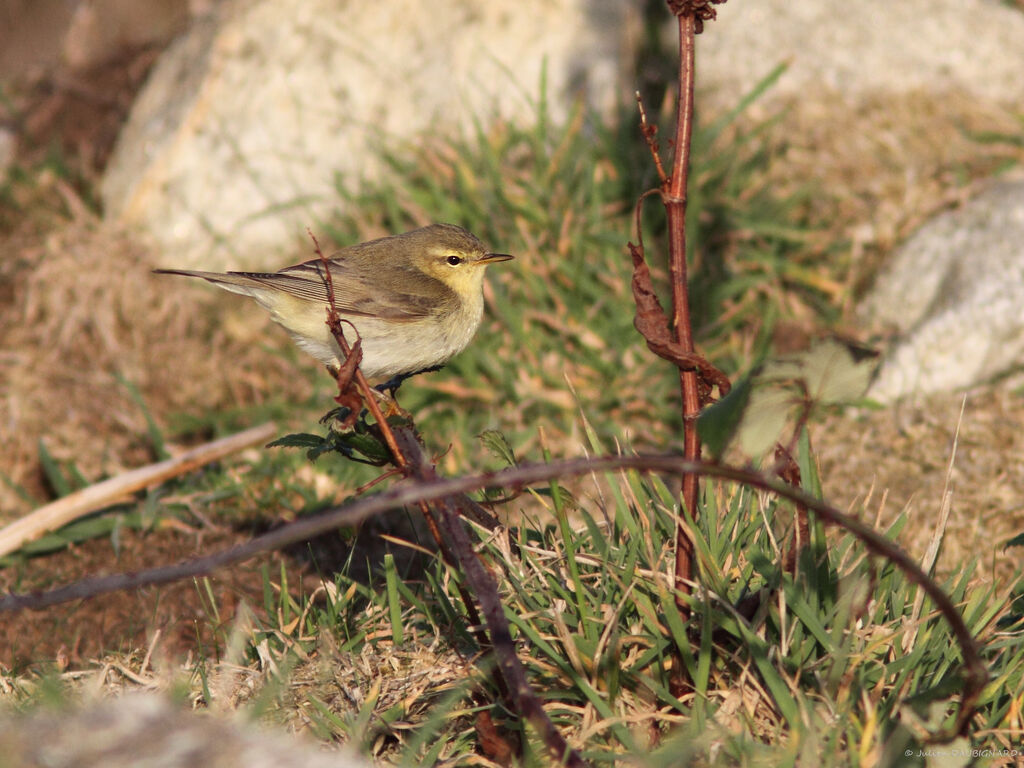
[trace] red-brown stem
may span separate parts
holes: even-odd
[[[371,387],[360,369],[357,369],[355,373],[356,380],[365,403],[379,428],[394,459],[396,467],[403,472],[406,470],[407,462],[406,458],[398,446],[393,432],[382,412]],[[344,350],[345,354],[349,354],[349,350]]]
[[[361,369],[357,366],[353,372],[355,381],[363,401],[373,417],[390,451],[397,472],[408,477],[421,470],[424,463],[422,457],[416,468],[410,466],[409,455],[421,456],[416,429],[410,426],[399,427],[397,433],[386,420],[373,391]],[[328,299],[327,324],[347,361],[353,350],[344,335],[334,299],[333,281],[327,261],[315,236],[310,231],[317,253],[324,265],[324,279]],[[418,500],[418,504],[426,524],[444,559],[453,566],[458,562],[460,553],[457,547],[454,551],[442,534],[433,510],[427,500]],[[482,623],[472,596],[465,585],[459,583],[457,587],[478,643],[483,650],[493,650],[494,646]],[[497,670],[494,674],[494,682],[499,692],[506,700],[511,701],[507,682]],[[549,739],[555,728],[542,713],[541,718],[546,724]],[[576,760],[571,764],[581,767],[585,765],[574,751],[569,755]],[[536,712],[522,710],[522,716],[536,720]],[[429,467],[430,479],[436,479],[433,468]],[[444,512],[444,499],[438,502]],[[564,746],[564,741],[558,741],[559,745]]]
[[[668,226],[675,334],[677,342],[688,352],[694,351],[687,285],[685,222],[687,186],[693,112],[695,17],[687,14],[678,17],[680,45],[679,89],[672,172],[667,184],[663,186]],[[700,445],[696,420],[700,407],[697,372],[693,370],[680,370],[680,383],[683,403],[684,457],[690,460],[700,460]],[[690,591],[688,585],[693,575],[693,549],[682,525],[677,532],[675,572],[680,591],[677,602],[684,616],[688,615],[688,608],[682,593]],[[684,474],[682,480],[682,503],[688,514],[696,516],[699,491],[698,477],[694,474]]]

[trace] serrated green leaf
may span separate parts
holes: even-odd
[[[780,438],[802,402],[798,394],[789,388],[766,385],[754,389],[737,434],[740,448],[749,456],[753,458],[760,457],[773,448]]]
[[[863,396],[867,390],[877,363],[877,357],[866,357],[858,361],[849,347],[836,339],[827,339],[817,343],[801,356],[803,370],[802,374],[809,397],[814,403],[831,404],[839,404],[853,401]]]
[[[390,452],[386,445],[376,437],[366,432],[354,432],[346,434],[338,433],[332,433],[334,441],[333,447],[346,455],[357,453],[365,457],[370,462],[380,464],[388,462],[391,458]]]
[[[489,429],[479,433],[478,438],[484,446],[489,450],[492,455],[505,462],[508,466],[515,466],[517,463],[513,447],[503,432],[495,429]]]
[[[1024,546],[1024,532],[1008,540],[1004,545],[1004,549],[1015,546]]]
[[[858,354],[842,341],[828,339],[817,343],[806,351],[765,361],[756,372],[741,380],[726,397],[703,412],[698,419],[698,428],[702,440],[714,458],[719,458],[734,441],[751,458],[759,458],[779,441],[789,423],[799,415],[801,408],[852,402],[863,396],[870,382],[876,364],[875,353]]]

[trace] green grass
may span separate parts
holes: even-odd
[[[923,750],[926,731],[950,725],[959,701],[958,652],[950,630],[928,607],[915,614],[916,588],[890,564],[866,559],[859,544],[850,536],[825,537],[819,527],[795,577],[781,570],[780,544],[792,519],[792,510],[740,489],[708,484],[701,516],[692,526],[702,585],[690,602],[693,614],[687,626],[679,616],[666,575],[678,509],[674,493],[659,479],[624,473],[600,478],[583,498],[569,525],[551,494],[532,494],[546,509],[483,547],[482,556],[499,576],[507,615],[518,642],[519,655],[551,718],[586,758],[603,765],[628,754],[652,765],[793,765],[809,759],[822,766],[857,766],[867,759],[898,766],[904,750]],[[383,657],[396,649],[436,644],[438,638],[452,638],[456,648],[472,649],[455,584],[459,578],[434,559],[420,577],[397,581],[386,564],[369,585],[337,573],[326,605],[284,605],[275,597],[265,611],[306,638],[303,653],[332,646],[336,654],[355,653],[369,644]],[[481,703],[453,681],[442,690],[377,711],[371,699],[345,715],[313,699],[324,738],[355,739],[370,754],[422,765],[440,754],[457,764],[472,762],[476,740],[466,737],[473,713],[489,707],[496,722],[509,720],[499,704]],[[996,633],[996,622],[1007,606],[991,587],[972,587],[971,564],[943,585],[963,611],[970,630],[985,639],[993,683],[985,690],[976,721],[975,749],[1013,742],[1008,726],[1024,692],[1024,626],[1018,616]],[[672,694],[671,667],[680,653],[695,690],[680,700]],[[733,606],[754,593],[763,598],[753,619],[743,618]],[[527,764],[546,765],[543,750],[526,728]],[[476,674],[477,685],[488,686],[487,663]],[[804,465],[809,488],[817,484],[812,465]],[[664,743],[659,748],[649,745],[654,731]],[[285,656],[292,646],[280,641],[275,647]],[[300,614],[305,622],[300,632],[292,621]],[[887,534],[897,536],[902,519]]]
[[[870,560],[853,538],[816,535],[795,576],[780,571],[780,544],[793,511],[742,491],[709,484],[694,532],[701,576],[690,625],[684,625],[665,579],[675,527],[676,499],[662,482],[629,474],[604,478],[592,496],[564,507],[558,485],[534,490],[514,532],[520,556],[497,541],[483,555],[500,574],[508,617],[518,637],[520,656],[552,719],[587,758],[601,764],[628,753],[651,765],[908,764],[903,751],[923,749],[926,731],[952,723],[958,699],[958,653],[948,628],[927,609],[914,613],[916,588],[891,565]],[[367,226],[397,231],[433,220],[457,222],[520,260],[491,271],[491,315],[472,346],[440,374],[408,384],[401,397],[436,450],[452,441],[448,471],[482,470],[471,436],[495,427],[508,439],[506,454],[533,459],[614,445],[677,446],[680,427],[674,375],[644,350],[633,327],[627,255],[633,200],[653,179],[638,137],[605,131],[580,115],[565,128],[549,126],[541,100],[533,127],[480,130],[462,143],[441,143],[389,160],[399,184],[379,184],[346,200],[350,214],[337,220],[334,238],[345,242]],[[763,140],[768,124],[742,131],[727,120],[703,129],[696,139],[689,228],[698,339],[710,357],[732,375],[766,350],[774,323],[795,313],[814,316],[824,326],[836,318],[828,286],[842,283],[842,263],[829,264],[803,211],[808,188],[781,193],[766,181],[774,157]],[[368,644],[428,644],[441,637],[471,648],[453,575],[436,560],[420,579],[397,581],[386,568],[370,587],[338,575],[334,591],[350,599],[307,614],[309,637],[332,633],[346,653]],[[473,761],[472,719],[480,704],[433,691],[421,704],[418,718],[389,709],[386,717],[370,717],[364,707],[339,720],[322,711],[324,735],[345,740],[357,732],[369,754],[399,756],[406,764]],[[978,749],[1010,744],[1024,685],[1024,636],[1019,622],[997,635],[994,624],[1006,603],[989,587],[972,586],[970,566],[944,586],[964,609],[970,629],[985,638],[995,682],[986,689],[976,722]],[[670,666],[679,653],[696,690],[681,701],[672,694]],[[645,214],[647,254],[655,265],[663,252],[657,211]],[[756,616],[745,620],[732,606],[754,593],[764,596]],[[526,764],[546,764],[542,749],[525,728]],[[813,461],[804,453],[802,474],[817,493]],[[497,722],[508,722],[499,705],[488,704]],[[664,743],[651,747],[652,727]]]
[[[676,381],[670,366],[648,353],[634,327],[627,240],[635,240],[632,209],[639,194],[656,183],[652,163],[632,113],[611,128],[578,110],[565,127],[549,122],[543,93],[532,117],[522,125],[478,126],[464,139],[431,142],[387,154],[391,180],[365,185],[360,193],[343,195],[336,218],[312,227],[322,237],[348,244],[380,230],[397,232],[435,220],[464,225],[495,249],[516,254],[516,260],[490,269],[487,315],[471,346],[441,370],[405,383],[399,401],[412,413],[445,472],[479,468],[479,434],[497,428],[522,455],[574,454],[584,428],[578,410],[583,406],[598,437],[609,443],[625,437],[638,449],[673,446],[682,427]],[[694,142],[688,232],[695,325],[700,350],[733,377],[769,350],[772,331],[778,319],[810,316],[827,326],[836,315],[826,286],[842,281],[843,261],[826,258],[804,204],[813,189],[783,189],[769,180],[782,146],[766,140],[771,121],[748,127],[738,118],[779,73],[774,73],[730,114],[697,130]],[[320,368],[287,345],[297,370],[316,381],[315,394],[305,403],[267,401],[258,409],[226,410],[206,416],[174,414],[169,425],[172,435],[219,433],[271,417],[299,432],[325,433],[314,421],[326,411],[332,388]],[[656,283],[666,296],[667,263],[660,206],[650,199],[645,210],[645,243]],[[340,488],[359,486],[374,476],[370,468],[321,462],[316,467],[336,479]],[[265,460],[267,474],[288,477],[304,464],[303,452],[281,448]],[[311,499],[306,507],[290,502],[289,511],[300,514],[322,508],[324,499]],[[283,497],[305,494],[283,478]]]
[[[579,112],[563,127],[550,125],[542,96],[530,125],[481,128],[462,141],[428,143],[424,148],[387,156],[392,179],[345,198],[344,211],[328,229],[338,242],[351,242],[370,226],[396,232],[431,221],[447,221],[468,227],[494,249],[515,254],[518,260],[488,270],[493,295],[484,324],[470,348],[450,363],[445,372],[406,384],[401,401],[430,432],[466,436],[494,426],[509,434],[517,448],[536,447],[538,422],[553,443],[562,444],[580,431],[574,404],[584,402],[599,434],[611,438],[622,425],[643,424],[642,444],[666,445],[680,429],[673,377],[664,364],[647,353],[634,329],[627,241],[634,240],[633,207],[640,192],[654,184],[653,165],[631,115],[613,130]],[[742,130],[736,121],[746,102],[734,114],[697,131],[689,210],[695,324],[701,346],[711,359],[733,375],[766,349],[775,320],[805,310],[828,324],[835,316],[818,284],[843,267],[825,266],[820,248],[809,246],[811,231],[800,202],[811,190],[781,192],[767,181],[774,150],[763,140],[769,123]],[[667,266],[657,202],[647,203],[645,242],[656,278],[663,287]],[[456,444],[453,465],[465,466],[465,447]],[[751,97],[770,85],[769,79]]]

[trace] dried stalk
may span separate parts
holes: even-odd
[[[525,672],[518,659],[494,580],[480,563],[460,517],[461,510],[475,511],[476,504],[462,494],[434,500],[434,505],[441,518],[441,526],[427,499],[416,500],[432,535],[447,563],[459,566],[468,586],[457,585],[481,650],[493,652],[498,664],[493,681],[500,694],[520,716],[533,724],[553,757],[572,768],[586,768],[587,764],[575,750],[570,749],[528,684]],[[392,427],[386,420],[377,400],[359,366],[361,355],[359,339],[350,347],[343,333],[342,322],[335,305],[332,279],[328,263],[315,237],[310,231],[317,254],[323,264],[328,303],[327,324],[345,356],[345,362],[335,374],[339,389],[337,402],[350,408],[350,418],[357,418],[360,408],[359,400],[365,402],[392,455],[396,468],[407,477],[423,481],[437,480],[438,476],[423,452],[419,435],[413,426]],[[484,612],[485,631],[473,599],[474,594]]]

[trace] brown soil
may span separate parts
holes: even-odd
[[[260,569],[265,564],[273,581],[278,582],[282,561],[289,574],[289,583],[296,586],[301,580],[300,569],[290,558],[274,553],[217,572],[208,579],[214,607],[204,586],[191,580],[126,592],[117,592],[36,611],[26,611],[5,618],[0,631],[0,666],[13,670],[26,667],[51,668],[55,661],[60,670],[85,668],[109,653],[127,653],[152,647],[156,658],[178,661],[186,658],[218,660],[240,602],[247,601],[260,617],[263,612],[263,580]],[[224,528],[191,532],[166,527],[150,532],[124,531],[115,550],[110,538],[91,540],[62,552],[35,558],[0,571],[0,589],[22,592],[52,588],[87,577],[137,571],[224,549],[249,538],[250,534]]]

